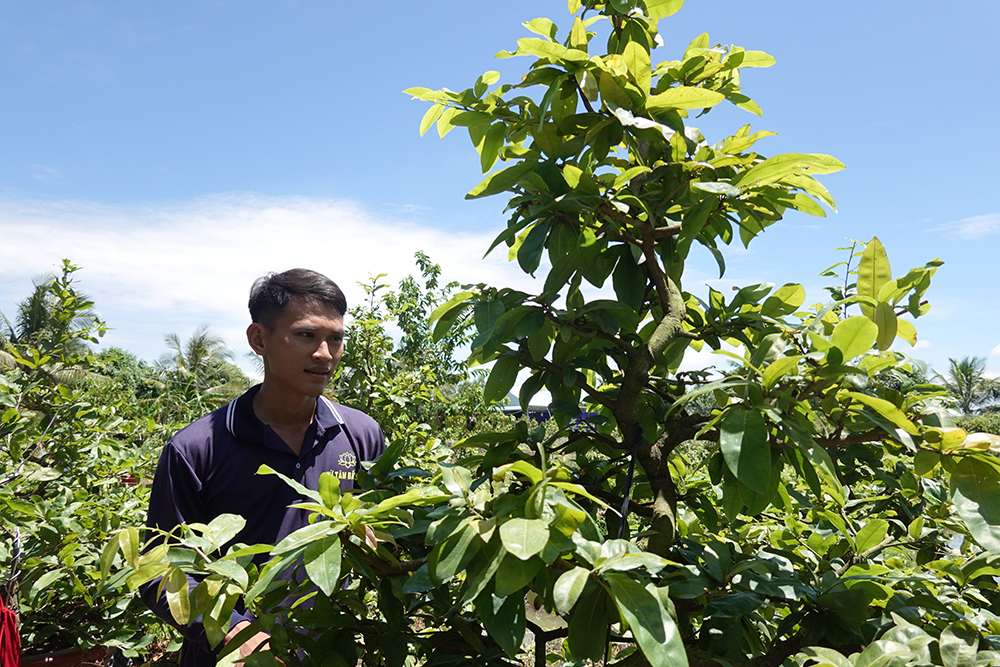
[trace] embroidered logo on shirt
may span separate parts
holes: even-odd
[[[356,464],[356,459],[355,455],[351,452],[344,452],[339,456],[338,461],[339,465],[345,468],[349,468],[353,469]]]

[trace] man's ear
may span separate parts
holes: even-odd
[[[247,339],[251,348],[257,355],[264,355],[265,345],[266,331],[264,327],[258,323],[251,323],[247,329]]]

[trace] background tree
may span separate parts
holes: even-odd
[[[145,632],[159,625],[135,597],[115,593],[97,594],[93,585],[104,543],[120,526],[141,523],[146,503],[146,487],[121,482],[155,460],[159,429],[150,419],[131,420],[120,415],[124,394],[98,393],[113,382],[94,380],[98,369],[90,348],[105,331],[105,324],[94,314],[92,301],[77,289],[73,274],[79,269],[66,261],[60,274],[37,284],[31,296],[21,304],[16,324],[2,340],[3,349],[12,363],[0,369],[0,546],[0,592],[9,606],[19,610],[23,650],[29,653],[73,647],[88,649],[98,644],[117,646],[136,656],[153,638]]]
[[[482,402],[483,373],[471,372],[456,352],[470,341],[471,319],[458,323],[446,335],[436,338],[431,335],[428,317],[435,308],[447,301],[457,287],[457,283],[440,284],[441,268],[422,252],[414,254],[421,277],[406,276],[393,290],[381,281],[385,274],[377,275],[363,285],[368,301],[350,310],[344,354],[329,392],[337,400],[371,414],[390,438],[417,424],[434,425],[438,436],[447,440],[466,436],[481,420],[498,411]]]
[[[964,415],[971,415],[979,408],[996,401],[1000,396],[1000,384],[994,379],[985,377],[986,363],[986,358],[973,356],[963,358],[959,360],[949,358],[949,370],[947,376],[937,376],[941,383],[951,392]]]
[[[164,339],[169,350],[156,363],[156,371],[163,385],[158,406],[161,418],[176,423],[189,422],[235,398],[252,385],[252,381],[233,363],[234,355],[220,335],[210,330],[207,325],[200,325],[187,340],[182,342],[178,335],[173,333],[165,335]]]

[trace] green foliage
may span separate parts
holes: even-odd
[[[1000,435],[1000,414],[994,412],[986,414],[960,418],[956,420],[956,426],[970,433],[979,432]]]
[[[315,491],[298,488],[315,521],[281,543],[243,549],[222,539],[234,518],[179,529],[173,546],[141,551],[127,528],[107,547],[107,570],[134,586],[162,575],[177,620],[202,614],[212,642],[220,643],[227,608],[240,596],[260,619],[247,632],[270,631],[273,655],[255,656],[253,664],[429,664],[507,664],[521,660],[526,631],[547,638],[526,603],[564,638],[562,659],[580,665],[614,655],[616,664],[651,665],[974,665],[995,661],[1000,555],[1000,439],[954,428],[946,388],[923,381],[923,369],[893,348],[917,342],[914,321],[930,309],[925,297],[940,260],[895,274],[877,237],[853,249],[830,303],[806,306],[803,286],[762,284],[698,295],[684,288],[684,266],[694,242],[707,248],[725,271],[722,246],[749,242],[791,208],[819,216],[835,202],[815,177],[844,167],[827,155],[796,153],[764,157],[756,145],[772,133],[744,127],[712,144],[688,120],[726,101],[759,116],[760,108],[740,89],[741,68],[770,66],[770,55],[697,37],[672,60],[652,62],[660,21],[679,9],[681,0],[569,0],[569,30],[541,17],[524,25],[532,34],[498,57],[527,56],[528,72],[512,84],[489,71],[463,92],[414,88],[405,92],[431,103],[420,130],[466,128],[487,177],[466,196],[506,195],[511,218],[492,244],[542,284],[536,294],[482,284],[421,303],[442,302],[431,314],[433,341],[468,335],[473,364],[492,365],[482,393],[486,402],[499,400],[527,370],[518,398],[525,407],[543,387],[551,393],[555,428],[518,423],[475,434],[456,445],[461,458],[414,460],[399,437],[362,478],[366,492],[341,495],[330,480]],[[393,347],[377,317],[373,295],[350,369],[388,405],[396,395],[405,413],[384,411],[397,427],[418,413],[386,378]],[[686,352],[706,346],[735,363],[725,374],[678,371]],[[180,583],[188,573],[203,578],[191,595]],[[606,54],[595,47],[600,26],[606,29]],[[618,654],[609,650],[609,638],[631,646]],[[267,551],[272,559],[260,567],[250,555]],[[594,296],[610,283],[614,300]]]
[[[206,324],[196,329],[188,340],[183,342],[176,334],[167,334],[164,338],[169,351],[158,360],[155,366],[155,374],[150,378],[158,390],[158,396],[151,406],[158,421],[167,424],[185,424],[227,403],[241,394],[254,383],[232,362],[234,355],[219,335],[211,331]]]
[[[151,422],[126,420],[116,413],[122,399],[98,392],[109,382],[98,379],[96,362],[88,347],[106,328],[92,311],[92,303],[78,291],[72,278],[78,268],[64,261],[62,274],[38,285],[19,311],[33,313],[32,319],[19,318],[17,330],[2,343],[12,366],[0,370],[0,509],[0,579],[5,601],[19,611],[23,646],[33,652],[75,646],[89,648],[99,643],[122,647],[131,656],[151,642],[150,628],[158,625],[138,599],[112,591],[98,593],[99,557],[108,538],[123,526],[141,523],[146,503],[146,486],[124,482],[147,467],[155,452],[144,446],[158,430]]]
[[[351,310],[345,343],[345,350],[330,390],[331,395],[342,403],[362,410],[374,417],[389,438],[395,437],[419,424],[433,425],[438,438],[451,441],[497,423],[501,416],[483,400],[483,373],[470,371],[456,352],[470,341],[471,320],[454,321],[445,336],[432,336],[428,316],[441,304],[449,301],[458,284],[440,285],[440,267],[419,250],[415,256],[423,284],[411,276],[404,278],[393,291],[381,281],[385,274],[377,275],[362,285],[367,295],[367,302]],[[398,340],[394,341],[389,327],[399,327]]]

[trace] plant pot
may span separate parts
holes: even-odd
[[[74,648],[66,649],[54,652],[21,657],[18,667],[81,667],[86,664],[97,663],[103,660],[108,652],[107,647],[99,646],[87,652]]]

